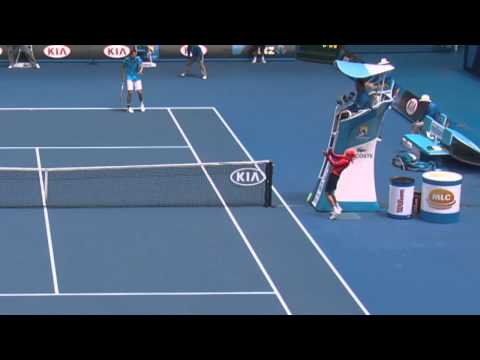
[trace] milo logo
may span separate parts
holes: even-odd
[[[453,193],[445,189],[433,189],[428,195],[427,201],[431,208],[441,210],[451,209],[456,202],[455,197]]]

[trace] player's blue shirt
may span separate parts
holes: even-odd
[[[140,79],[140,74],[138,74],[142,62],[141,58],[137,55],[134,59],[130,56],[129,56],[123,61],[123,65],[125,69],[126,73],[127,80],[136,81]]]

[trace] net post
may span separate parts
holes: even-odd
[[[266,176],[265,203],[264,206],[267,207],[272,207],[272,193],[273,173],[273,162],[271,161],[266,164],[265,174]]]

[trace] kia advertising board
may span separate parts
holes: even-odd
[[[71,49],[69,46],[65,45],[48,45],[43,49],[43,53],[46,57],[54,59],[63,59],[68,57],[71,53]]]
[[[131,47],[127,45],[108,45],[103,48],[103,53],[105,57],[113,59],[122,59],[128,56],[128,55],[130,51]]]
[[[40,60],[57,60],[61,61],[76,60],[80,60],[93,61],[91,60],[117,61],[127,56],[129,51],[134,45],[33,45],[33,51],[36,58]],[[244,57],[250,56],[249,49],[251,45],[200,45],[207,58],[221,58]],[[151,45],[155,48],[153,60],[184,58],[186,54],[186,45]],[[269,57],[295,57],[296,45],[267,45],[265,54]],[[0,45],[0,60],[7,60],[7,56],[6,45]]]

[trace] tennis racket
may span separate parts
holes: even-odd
[[[125,91],[125,80],[122,80],[121,86],[120,99],[120,104],[123,108],[124,107],[126,106]]]

